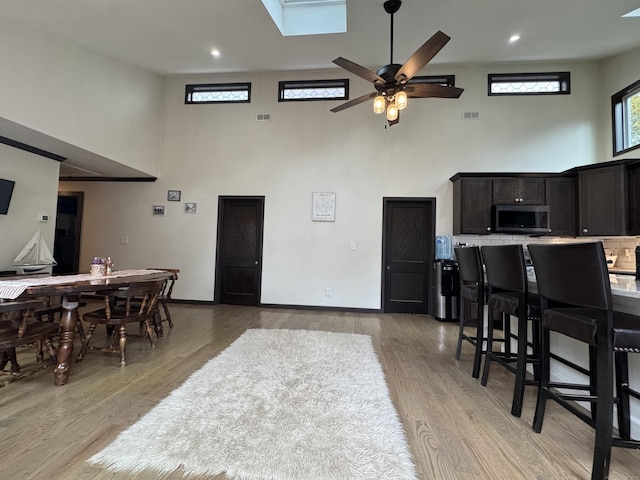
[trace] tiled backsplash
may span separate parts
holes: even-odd
[[[534,237],[523,235],[493,234],[491,235],[461,235],[452,237],[452,242],[455,247],[460,244],[475,245],[495,245],[520,243],[525,246],[531,243],[561,243],[595,241],[601,240],[607,253],[618,256],[614,265],[615,269],[624,270],[635,271],[636,267],[635,258],[635,247],[640,244],[640,237],[614,237],[592,238],[581,237],[577,238],[557,237]]]

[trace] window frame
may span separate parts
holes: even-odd
[[[289,80],[279,81],[278,86],[278,102],[296,102],[319,101],[349,100],[349,79],[321,79],[319,80]],[[299,90],[306,88],[321,87],[324,85],[329,87],[344,88],[345,95],[341,97],[340,96],[303,98],[285,98],[284,94],[286,90],[295,90],[294,86],[300,86]]]
[[[548,72],[526,73],[489,73],[487,85],[488,91],[488,96],[529,96],[552,95],[567,95],[571,93],[571,74],[567,71],[562,72]],[[556,92],[550,92],[546,91],[538,92],[516,92],[498,93],[492,92],[492,84],[496,83],[500,83],[536,81],[553,81],[554,79],[560,83],[560,90]]]
[[[627,134],[628,124],[629,118],[625,108],[625,103],[627,98],[640,93],[640,79],[632,84],[619,91],[611,96],[612,108],[612,148],[614,157],[640,148],[640,143],[632,146],[626,146],[625,138]]]
[[[187,84],[185,87],[185,97],[184,101],[186,105],[207,104],[220,104],[243,103],[251,103],[251,82],[236,82],[234,83],[223,83],[201,84]],[[224,100],[202,101],[194,101],[190,99],[193,94],[206,91],[218,92],[233,91],[247,91],[247,100]]]
[[[429,75],[427,76],[415,76],[410,79],[407,83],[407,85],[416,84],[434,84],[441,85],[449,87],[455,87],[455,75]]]

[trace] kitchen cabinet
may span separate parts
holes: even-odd
[[[453,234],[491,234],[492,178],[486,177],[461,177],[457,175],[452,177],[454,202],[453,209]]]
[[[577,200],[576,175],[568,176],[550,177],[545,180],[546,203],[549,207],[550,235],[565,236],[576,236],[577,212]]]
[[[640,167],[634,167],[636,168],[631,168],[627,171],[629,204],[628,219],[628,235],[640,235]]]
[[[578,235],[586,236],[627,235],[628,213],[628,195],[627,190],[626,167],[623,163],[609,166],[595,166],[578,170],[578,194],[579,198]]]
[[[541,205],[545,204],[545,183],[544,178],[526,177],[505,177],[503,178],[494,178],[492,186],[492,198],[494,204],[520,204]]]

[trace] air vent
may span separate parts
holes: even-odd
[[[271,117],[270,114],[266,113],[268,114],[257,114],[256,117],[256,121],[271,121]]]
[[[477,120],[481,117],[480,116],[479,112],[462,112],[462,119],[465,120]]]

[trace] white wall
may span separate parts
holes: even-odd
[[[0,59],[4,67],[0,71],[0,116],[6,119],[80,148],[152,175],[157,173],[160,144],[162,112],[162,77],[74,45],[13,24],[0,19]]]
[[[603,77],[601,102],[604,106],[601,118],[601,128],[604,134],[604,140],[602,144],[602,157],[609,160],[614,159],[612,154],[613,150],[612,129],[611,120],[612,116],[611,105],[611,96],[632,84],[640,79],[640,48],[638,48],[603,61]],[[631,158],[640,158],[640,152],[636,150],[622,155],[616,156],[615,159]]]
[[[385,130],[383,117],[374,115],[367,103],[336,114],[328,110],[340,102],[277,103],[278,80],[345,77],[342,70],[167,78],[165,83],[164,130],[159,180],[153,184],[91,184],[63,183],[61,189],[86,191],[81,261],[86,265],[92,255],[111,255],[118,267],[168,266],[180,268],[183,272],[174,292],[178,299],[213,300],[218,195],[265,195],[265,213],[262,303],[380,309],[382,209],[383,197],[436,197],[438,234],[452,233],[452,186],[448,179],[458,171],[557,171],[597,161],[600,80],[598,63],[577,63],[433,68],[426,74],[455,73],[457,85],[466,90],[460,99],[411,99],[399,125]],[[535,97],[487,97],[487,72],[572,71],[572,95]],[[185,83],[252,81],[251,104],[211,105],[183,105]],[[311,222],[311,196],[314,191],[337,192],[336,223]],[[371,87],[361,79],[351,77],[351,99],[368,92]],[[167,189],[182,190],[182,203],[165,202]],[[183,214],[184,202],[197,202],[197,215]],[[166,205],[164,218],[150,215],[153,204]],[[463,111],[479,111],[480,120],[461,120]],[[257,113],[271,113],[271,122],[255,122]],[[121,236],[129,236],[129,245],[120,244]],[[324,295],[327,286],[334,292],[330,298]],[[349,242],[356,241],[357,250],[349,250]]]
[[[58,187],[59,163],[0,143],[0,178],[16,181],[7,216],[0,214],[0,270],[11,270],[13,261],[39,228],[49,248],[53,251]],[[37,220],[40,213],[48,214],[51,220],[47,223],[42,223]]]

